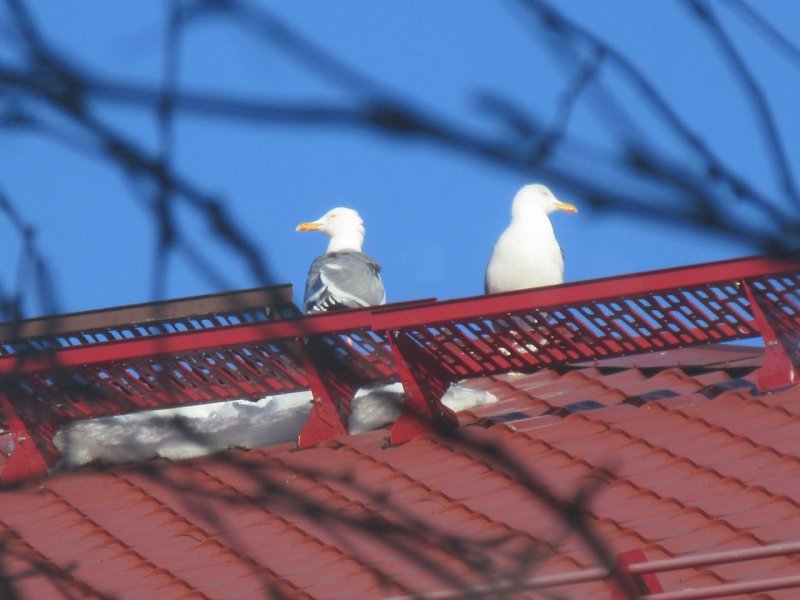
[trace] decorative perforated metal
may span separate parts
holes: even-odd
[[[230,295],[158,304],[163,319],[144,318],[141,306],[0,326],[0,333],[11,336],[0,351],[0,433],[33,438],[49,465],[56,455],[50,440],[60,422],[163,407],[232,399],[256,399],[271,394],[311,389],[314,396],[312,414],[300,437],[301,445],[313,444],[345,432],[351,393],[362,385],[401,380],[407,392],[404,413],[390,434],[394,443],[457,421],[438,401],[449,384],[462,378],[569,365],[573,363],[762,336],[777,350],[767,352],[764,368],[779,372],[770,382],[795,382],[786,371],[800,362],[800,270],[795,262],[751,258],[617,277],[532,290],[440,302],[430,300],[300,317],[288,303],[285,285],[267,312],[262,304],[263,292],[241,291],[232,305]],[[202,310],[201,314],[178,314],[187,310]],[[266,319],[268,313],[282,318]]]
[[[525,372],[583,362],[705,344],[734,341],[762,335],[763,323],[754,318],[752,301],[747,292],[747,285],[756,286],[756,302],[781,331],[780,344],[789,344],[797,362],[800,336],[800,303],[797,292],[800,281],[798,263],[755,258],[735,260],[517,292],[442,302],[412,309],[387,310],[373,319],[373,329],[391,331],[393,336],[418,350],[404,353],[413,361],[435,364],[446,371],[444,384],[460,379],[516,371]],[[409,434],[397,431],[408,419],[400,419],[392,432],[392,439],[407,439]],[[427,404],[424,394],[405,405],[417,411]],[[764,366],[781,372],[782,381],[787,381],[786,364]]]
[[[519,370],[527,371],[550,366],[715,342],[731,341],[758,335],[746,296],[739,280],[610,298],[510,311],[506,314],[492,315],[405,327],[402,331],[457,378]]]
[[[7,357],[28,353],[44,353],[70,348],[164,335],[250,323],[259,323],[272,319],[299,316],[300,312],[292,302],[292,285],[273,286],[222,294],[217,294],[61,315],[0,325],[0,357]]]

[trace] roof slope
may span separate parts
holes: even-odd
[[[387,429],[348,437],[317,447],[297,451],[293,443],[248,451],[232,451],[180,463],[161,460],[106,470],[87,469],[0,493],[0,569],[21,598],[258,598],[262,597],[381,598],[447,590],[503,579],[572,572],[598,564],[595,554],[520,479],[536,479],[561,499],[585,492],[590,523],[615,553],[639,548],[651,559],[800,540],[800,396],[794,388],[762,396],[756,389],[755,370],[762,358],[762,349],[716,345],[700,349],[675,350],[536,372],[471,380],[470,386],[489,389],[500,401],[459,415],[464,439],[421,437],[398,447],[386,447]],[[780,577],[798,572],[800,557],[781,557],[658,574],[666,591],[746,579]],[[557,588],[565,597],[609,599],[608,583],[594,582]],[[759,594],[758,598],[795,598],[797,589]]]

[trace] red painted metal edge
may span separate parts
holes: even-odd
[[[10,432],[9,447],[5,449],[8,453],[8,457],[4,464],[0,462],[0,485],[6,486],[13,485],[32,479],[42,477],[47,474],[47,465],[43,456],[37,447],[32,436],[24,423],[19,417],[11,402],[5,394],[0,391],[0,407],[5,415]]]
[[[55,366],[73,366],[183,352],[218,347],[255,343],[267,340],[280,340],[368,327],[370,320],[369,308],[327,313],[254,324],[234,325],[222,328],[184,332],[96,344],[84,347],[65,348],[50,353],[33,356],[14,356],[0,358],[0,373],[19,372],[29,372],[49,369]]]
[[[800,588],[800,575],[775,578],[770,578],[724,584],[702,588],[693,588],[677,591],[643,595],[639,600],[704,600],[708,599],[735,596],[746,594],[768,592],[774,590],[794,588]]]
[[[690,555],[679,557],[630,564],[629,569],[631,573],[652,573],[690,568],[701,567],[718,564],[726,564],[779,556],[787,556],[800,553],[800,542],[787,542],[764,546]]]
[[[431,305],[412,308],[387,309],[373,316],[372,327],[376,330],[387,330],[512,312],[537,307],[547,308],[559,305],[589,300],[596,300],[695,285],[708,284],[796,270],[800,262],[754,257],[723,261],[687,267],[681,267],[610,277],[527,290],[441,301]]]
[[[0,373],[42,371],[58,366],[64,367],[130,359],[218,347],[255,343],[265,340],[280,340],[369,328],[374,308],[364,308],[312,314],[288,319],[278,319],[261,323],[234,325],[211,329],[150,336],[146,338],[119,340],[82,347],[63,348],[52,352],[26,356],[9,356],[0,358]],[[436,302],[434,297],[420,300],[403,302],[383,306],[380,310],[396,307],[406,308]]]
[[[756,327],[761,334],[765,345],[765,350],[762,365],[757,372],[759,391],[763,393],[777,390],[796,384],[799,366],[793,363],[791,355],[780,339],[785,338],[792,333],[797,337],[799,332],[784,332],[779,320],[773,317],[775,311],[767,301],[753,289],[751,285],[745,282],[745,292],[750,303]],[[776,328],[781,330],[781,336],[776,332]]]
[[[399,303],[379,308],[365,308],[250,324],[95,344],[85,347],[62,348],[51,353],[28,356],[9,356],[0,358],[0,373],[37,371],[59,366],[75,366],[231,345],[252,343],[268,339],[275,340],[346,331],[359,328],[371,328],[376,331],[386,331],[413,325],[510,312],[536,306],[551,306],[589,299],[596,299],[705,283],[783,272],[797,267],[797,263],[760,258],[750,258],[608,278],[544,288],[439,302],[424,301]]]
[[[264,309],[273,309],[292,305],[292,284],[283,284],[269,287],[253,288],[218,294],[209,294],[77,312],[61,314],[45,317],[0,323],[0,340],[6,341],[48,335],[75,333],[90,330],[129,325],[135,323],[147,323],[174,318],[184,318],[226,312],[238,309],[260,307]]]
[[[299,433],[297,439],[297,448],[302,449],[312,447],[347,434],[347,429],[341,419],[334,403],[326,393],[317,393],[325,387],[320,384],[317,392],[313,392],[313,402],[310,414]]]
[[[800,551],[800,541],[766,546],[684,556],[659,560],[647,561],[643,551],[638,549],[621,554],[617,564],[630,574],[637,577],[659,572],[739,562],[778,556],[787,557]],[[604,567],[592,567],[581,570],[541,576],[526,580],[507,580],[473,586],[464,589],[439,591],[425,594],[426,600],[454,600],[466,597],[493,597],[508,594],[608,579],[611,574]],[[695,588],[676,591],[664,592],[660,583],[653,579],[641,580],[653,587],[638,594],[639,600],[681,600],[715,598],[736,593],[759,592],[800,586],[800,575],[709,586],[704,588]],[[401,596],[390,600],[410,600],[419,596]],[[616,597],[627,598],[631,597],[623,595]]]
[[[657,592],[664,592],[663,588],[655,575],[651,573],[633,574],[630,567],[635,564],[648,562],[646,556],[641,549],[635,549],[620,554],[617,558],[617,565],[618,575],[625,583],[627,588],[635,593],[634,598],[650,593]],[[613,581],[610,600],[629,600],[631,595],[619,582]]]
[[[457,420],[455,414],[440,402],[451,381],[451,377],[435,362],[424,356],[407,334],[400,332],[389,336],[393,356],[396,362],[396,368],[405,393],[401,414],[392,427],[390,435],[390,444],[395,445],[403,443],[421,435],[433,433],[442,428],[456,428]]]
[[[345,383],[346,377],[336,377],[335,368],[320,341],[316,339],[298,340],[305,372],[313,395],[312,407],[309,416],[298,435],[298,448],[307,448],[347,434],[347,416],[355,386]],[[341,391],[344,383],[345,390]],[[334,383],[334,378],[339,379]],[[342,410],[345,405],[347,410]]]
[[[451,333],[431,331],[428,325],[484,315],[503,315],[536,307],[554,307],[601,299],[622,300],[620,311],[625,311],[625,295],[646,294],[656,291],[669,291],[694,285],[721,282],[724,288],[735,288],[734,295],[741,299],[740,284],[744,286],[765,335],[774,341],[775,352],[780,352],[780,342],[800,335],[794,322],[787,324],[779,306],[746,283],[749,279],[759,285],[759,279],[791,271],[797,273],[798,263],[761,258],[747,258],[601,279],[545,288],[440,302],[429,299],[361,309],[323,313],[294,318],[198,330],[59,349],[49,354],[0,357],[0,373],[27,372],[67,366],[82,366],[271,341],[314,339],[362,330],[376,332],[388,339],[398,374],[407,392],[402,415],[392,429],[391,442],[398,443],[457,423],[455,416],[441,404],[441,397],[456,375],[457,367],[472,357],[459,350],[452,363],[440,363],[427,350],[439,348]],[[305,368],[315,400],[311,416],[300,437],[300,446],[314,444],[346,433],[350,399],[358,380],[339,370],[343,363],[322,353],[317,356],[304,355]],[[618,313],[614,313],[613,324],[621,339],[641,334],[622,323]],[[549,348],[529,349],[511,341],[511,349],[530,357],[534,351],[545,357]],[[785,352],[773,361],[784,372],[793,355]],[[612,352],[640,352],[642,348],[629,344]],[[735,317],[748,322],[747,335],[755,335],[748,314]],[[415,334],[402,328],[422,325]],[[467,337],[467,342],[485,344],[482,339]],[[699,343],[709,343],[706,336]]]

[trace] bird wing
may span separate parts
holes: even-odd
[[[328,252],[316,258],[310,266],[305,292],[304,307],[306,312],[324,311],[333,308],[350,308],[385,304],[385,292],[380,273],[381,267],[376,261],[363,252],[350,251]]]

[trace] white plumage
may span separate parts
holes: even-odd
[[[365,234],[363,221],[357,211],[349,208],[338,207],[329,211],[317,221],[301,223],[297,226],[296,231],[321,231],[330,237],[327,252],[317,257],[310,266],[304,296],[304,312],[317,312],[340,308],[352,308],[385,304],[385,292],[380,273],[381,267],[375,260],[361,250]]]
[[[520,189],[513,201],[511,223],[500,236],[493,249],[485,275],[485,293],[492,293],[552,285],[563,283],[564,264],[562,250],[556,239],[553,227],[548,215],[557,210],[575,213],[578,209],[572,205],[558,200],[546,186],[539,184],[530,184]]]

